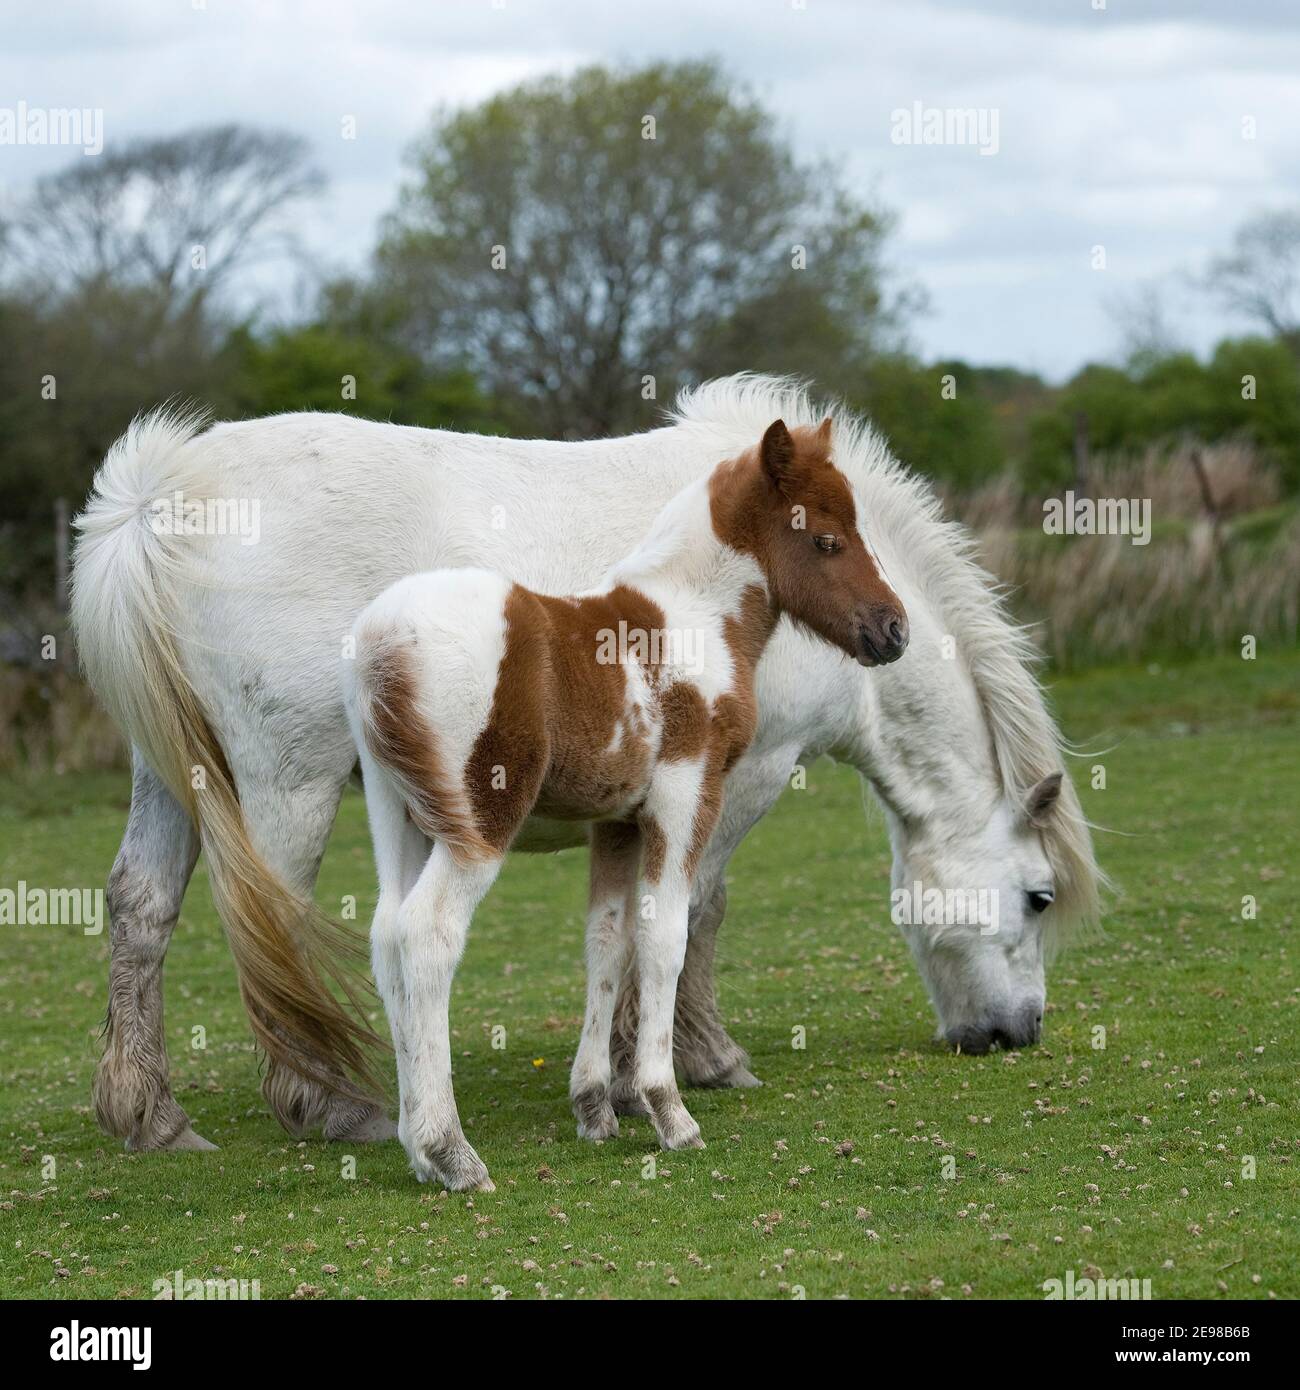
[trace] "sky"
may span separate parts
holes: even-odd
[[[836,161],[850,190],[891,210],[896,222],[886,253],[893,284],[916,283],[927,293],[929,309],[910,324],[911,345],[924,356],[1020,366],[1059,382],[1085,362],[1120,358],[1126,305],[1157,291],[1176,341],[1198,351],[1243,328],[1197,284],[1211,258],[1228,250],[1235,227],[1254,212],[1300,204],[1300,0],[424,0],[310,0],[133,0],[121,6],[0,0],[0,106],[102,108],[105,144],[230,120],[291,130],[307,138],[330,186],[303,226],[314,264],[334,270],[362,266],[403,176],[404,156],[436,107],[469,104],[533,76],[602,63],[714,57],[771,110],[798,155]],[[80,155],[65,148],[0,146],[0,212],[37,177]],[[906,141],[919,104],[922,122],[975,111],[975,143]],[[355,118],[355,140],[341,138],[347,116]],[[289,294],[289,270],[280,268],[278,290]]]

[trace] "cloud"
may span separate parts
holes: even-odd
[[[1103,11],[1081,0],[878,0],[869,7],[846,0],[767,0],[665,0],[631,6],[586,0],[446,0],[424,7],[384,0],[363,7],[338,0],[199,8],[158,0],[111,8],[77,0],[10,19],[0,60],[0,89],[34,105],[103,107],[107,142],[227,120],[287,128],[308,137],[332,185],[303,230],[317,261],[357,266],[373,243],[377,220],[394,204],[406,150],[437,107],[471,103],[529,77],[582,65],[715,56],[771,108],[801,155],[838,161],[858,192],[877,196],[899,216],[890,260],[929,288],[933,307],[913,335],[926,355],[1034,365],[1057,378],[1116,347],[1107,301],[1147,280],[1202,266],[1250,211],[1287,202],[1300,172],[1300,9],[1259,0],[1111,0]],[[998,153],[986,157],[968,145],[897,145],[891,139],[891,114],[914,104],[997,112]],[[8,198],[68,157],[62,150],[0,148],[0,185]],[[1191,303],[1186,324],[1202,348],[1227,329],[1214,305]],[[1091,269],[1090,251],[1098,243],[1108,248],[1106,271]],[[342,117],[356,117],[357,140],[341,139]]]

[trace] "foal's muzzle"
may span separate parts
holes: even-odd
[[[859,630],[860,651],[859,660],[862,665],[879,665],[892,663],[900,658],[906,650],[909,639],[909,629],[906,616],[899,609],[885,608],[873,614],[863,622]]]

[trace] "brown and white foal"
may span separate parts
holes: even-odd
[[[681,1101],[672,1067],[675,990],[685,955],[691,880],[720,810],[725,774],[746,749],[756,728],[755,668],[782,613],[865,665],[896,660],[907,646],[906,614],[863,545],[850,486],[831,461],[831,421],[813,431],[773,423],[757,446],[678,493],[634,552],[614,568],[601,590],[567,598],[536,594],[492,572],[459,568],[411,576],[393,585],[361,613],[354,627],[355,657],[343,684],[361,760],[381,891],[372,931],[373,965],[394,1038],[401,1096],[399,1134],[419,1179],[437,1178],[454,1190],[492,1188],[487,1169],[463,1135],[452,1088],[448,1018],[451,982],[474,912],[527,819],[591,822],[591,890],[587,929],[588,990],[585,1022],[572,1073],[571,1093],[580,1135],[598,1140],[618,1133],[609,1095],[611,1018],[622,978],[632,968],[640,994],[635,1081],[665,1149],[701,1145],[699,1129]]]

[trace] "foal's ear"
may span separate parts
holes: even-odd
[[[1059,799],[1062,787],[1063,776],[1062,772],[1055,772],[1041,779],[1026,795],[1023,814],[1027,825],[1042,829],[1048,822]]]
[[[778,491],[782,490],[793,480],[795,461],[795,449],[794,442],[783,420],[778,418],[767,430],[760,445],[760,460],[765,476]]]
[[[817,430],[816,437],[818,444],[829,453],[831,445],[833,424],[832,416],[827,416]]]

